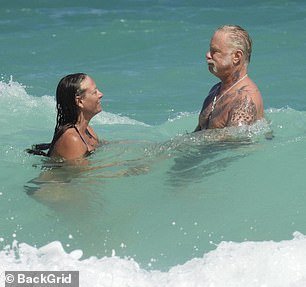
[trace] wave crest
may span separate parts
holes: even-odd
[[[150,271],[143,269],[132,259],[123,259],[115,256],[115,251],[112,257],[105,257],[101,258],[93,257],[81,260],[82,250],[76,250],[70,253],[65,252],[60,242],[56,241],[40,248],[33,247],[27,244],[14,242],[11,247],[6,247],[0,254],[0,273],[4,274],[4,270],[55,270],[75,270],[80,271],[80,286],[119,287],[131,286],[152,287],[166,287],[201,286],[228,287],[287,286],[303,287],[306,282],[306,259],[304,255],[306,251],[306,236],[296,231],[292,240],[286,240],[278,242],[270,241],[254,242],[250,241],[241,243],[229,242],[221,242],[216,249],[206,254],[201,258],[195,258],[182,265],[173,266],[167,273],[156,270]]]
[[[3,116],[2,119],[8,126],[14,124],[14,128],[18,127],[18,122],[20,122],[20,128],[26,127],[31,128],[41,128],[48,127],[52,130],[55,123],[56,111],[56,104],[54,96],[45,95],[40,97],[36,97],[28,94],[26,89],[27,87],[15,81],[14,82],[12,76],[8,82],[0,81],[0,111]],[[95,124],[103,124],[112,125],[116,124],[123,125],[134,125],[149,126],[144,123],[130,118],[103,111],[94,118],[92,122]],[[22,116],[22,121],[19,120]]]

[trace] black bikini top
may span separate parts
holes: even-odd
[[[87,148],[87,150],[85,154],[85,158],[86,157],[92,154],[93,152],[94,154],[94,150],[89,151],[88,146],[88,144],[83,137],[79,131],[76,126],[73,126],[79,135],[82,141],[83,141]],[[87,128],[85,132],[90,138],[95,138],[89,131]]]
[[[54,136],[52,141],[51,143],[47,143],[37,144],[33,145],[32,148],[26,150],[29,154],[40,155],[50,157],[51,154],[53,150],[55,144],[59,138],[63,135],[66,130],[70,128],[74,128],[75,129],[86,146],[87,150],[84,156],[88,156],[94,152],[94,150],[90,151],[89,151],[87,142],[85,140],[80,133],[76,126],[71,124],[67,124],[69,125],[62,126],[57,132]],[[90,138],[94,138],[98,141],[89,131],[90,130],[86,129],[86,133]]]

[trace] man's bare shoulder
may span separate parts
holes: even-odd
[[[256,84],[251,80],[247,80],[242,86],[237,89],[236,93],[235,100],[230,103],[228,121],[227,126],[237,126],[245,124],[249,125],[262,118],[263,116],[263,104],[261,94]]]
[[[237,89],[236,94],[236,99],[239,101],[241,101],[241,99],[245,99],[245,101],[252,102],[256,105],[258,111],[264,110],[263,109],[263,102],[260,90],[259,89],[255,83],[250,79],[249,78]]]
[[[262,101],[262,97],[259,89],[257,85],[250,79],[248,79],[240,89],[241,89],[241,93],[243,93],[246,95],[244,96],[253,97],[251,98],[255,101],[259,100]]]

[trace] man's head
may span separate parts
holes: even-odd
[[[233,49],[240,50],[243,52],[245,62],[248,64],[250,62],[252,50],[252,41],[247,31],[245,30],[241,27],[237,25],[226,25],[219,27],[215,32],[220,31],[224,33],[228,36],[228,45],[233,47]]]
[[[218,77],[222,77],[227,75],[240,68],[240,67],[247,66],[250,61],[251,54],[252,48],[252,43],[250,38],[247,32],[239,26],[230,25],[222,26],[216,30],[211,40],[210,45],[210,50],[207,52],[206,57],[210,72]]]

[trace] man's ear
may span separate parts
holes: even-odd
[[[234,65],[239,65],[243,59],[243,54],[242,50],[236,50],[233,54],[233,61]]]

